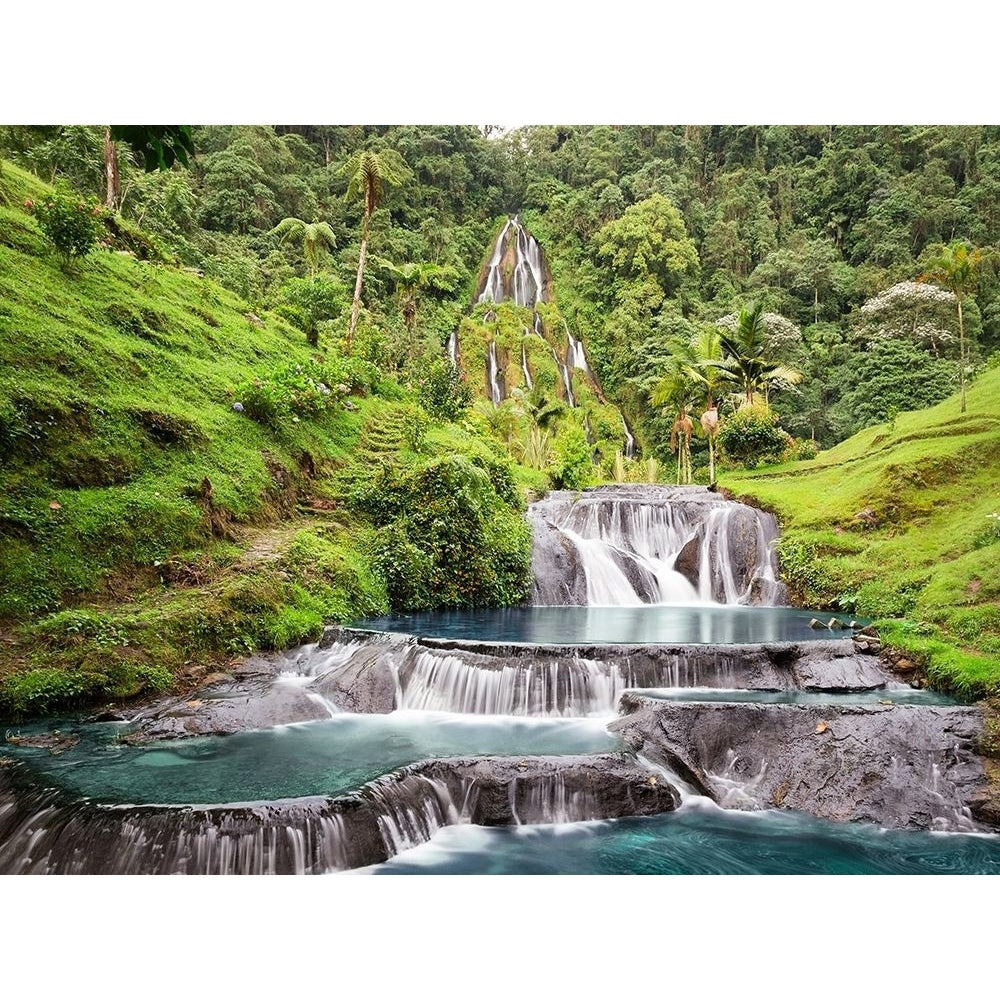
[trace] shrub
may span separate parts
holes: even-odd
[[[261,424],[276,430],[283,422],[318,416],[328,409],[342,406],[342,398],[349,394],[354,384],[354,371],[349,364],[322,364],[315,361],[284,366],[242,385],[235,392],[237,400],[234,408]]]
[[[809,438],[807,438],[795,443],[792,457],[798,460],[811,460],[817,457],[819,449],[815,441]]]
[[[87,205],[79,199],[56,194],[48,197],[37,203],[27,202],[25,206],[33,211],[43,231],[67,262],[73,258],[86,256],[94,247],[102,227],[99,209]]]
[[[550,474],[554,487],[561,489],[580,489],[587,484],[592,468],[591,448],[587,441],[583,429],[575,426],[566,430],[555,442],[556,458]]]
[[[472,403],[473,393],[469,385],[462,380],[456,367],[448,359],[437,359],[425,368],[419,383],[419,399],[422,406],[431,415],[445,420],[456,421],[460,419]]]
[[[718,444],[728,458],[752,469],[759,464],[780,459],[788,444],[789,437],[778,425],[778,417],[765,403],[742,407],[724,421],[718,433]]]
[[[526,597],[530,583],[531,529],[510,500],[520,501],[508,469],[487,460],[478,463],[456,455],[427,462],[411,473],[386,472],[350,494],[349,501],[356,510],[369,514],[380,527],[371,546],[371,561],[381,575],[393,610],[414,610],[441,607],[497,606],[517,603]]]

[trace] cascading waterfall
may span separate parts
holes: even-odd
[[[458,366],[458,335],[456,330],[451,333],[448,343],[448,352],[449,358],[453,366],[457,368]]]
[[[583,494],[555,493],[531,506],[529,513],[534,535],[534,603],[610,605],[717,603],[777,605],[784,602],[784,589],[777,578],[773,545],[778,528],[772,515],[726,500],[702,487],[621,486],[596,488]]]
[[[563,384],[568,405],[572,408],[576,405],[572,387],[572,377],[570,368],[564,360],[560,358],[556,351],[553,347],[551,350],[552,356],[562,376]]]
[[[589,374],[590,371],[583,342],[574,338],[564,319],[563,324],[568,340],[567,364],[575,368],[580,369]]]
[[[624,457],[630,459],[635,458],[635,440],[625,420],[624,416],[622,416],[622,423],[625,435],[625,440]]]
[[[525,661],[511,660],[499,666],[469,655],[416,650],[397,674],[397,709],[454,712],[465,714],[540,717],[606,717],[614,715],[622,693],[631,688],[732,687],[738,678],[736,658],[714,651],[704,654],[663,651],[656,656],[623,653],[611,660],[598,660],[568,651],[562,657],[538,655]]]
[[[506,223],[499,235],[489,262],[485,282],[476,302],[493,302],[512,301],[517,305],[532,308],[545,299],[544,263],[541,249],[537,242],[521,225],[519,217],[515,216]],[[511,267],[505,267],[504,262],[509,260]]]
[[[487,360],[487,378],[491,401],[495,404],[501,403],[505,397],[503,374],[500,369],[498,364],[495,341],[491,341],[489,346]]]
[[[521,366],[525,381],[526,388],[530,390],[533,388],[533,381],[528,364],[525,345],[522,342],[521,349]]]

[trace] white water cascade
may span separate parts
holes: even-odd
[[[624,457],[630,459],[635,458],[635,440],[623,416],[622,417],[622,422],[625,435],[625,442]]]
[[[487,268],[487,274],[483,289],[476,302],[493,302],[512,301],[517,305],[533,308],[544,299],[544,268],[541,250],[537,242],[521,225],[519,218],[515,216],[507,222],[499,235]],[[513,269],[503,267],[504,258],[513,253]]]
[[[521,366],[525,381],[525,387],[529,390],[533,388],[533,381],[528,364],[525,345],[522,342],[521,349]]]
[[[505,397],[502,373],[499,368],[495,341],[490,341],[487,359],[487,378],[491,401],[495,404],[501,403]]]
[[[773,516],[742,504],[734,503],[702,487],[605,486],[579,493],[553,493],[528,509],[534,536],[534,603],[544,605],[583,604],[609,606],[652,604],[782,604],[785,596],[783,585],[779,583],[773,550],[778,528]]]

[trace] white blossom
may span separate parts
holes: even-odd
[[[865,302],[860,311],[863,315],[873,315],[890,308],[909,305],[918,306],[922,304],[954,302],[956,297],[953,293],[930,284],[911,281],[904,281],[894,285]]]

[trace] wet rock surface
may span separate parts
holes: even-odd
[[[779,691],[796,689],[833,692],[875,690],[891,680],[878,658],[858,651],[850,639],[737,646],[597,645],[564,646],[417,638],[407,635],[333,627],[310,653],[308,669],[317,675],[296,684],[276,678],[288,660],[257,658],[251,670],[231,681],[201,689],[185,697],[160,699],[138,713],[125,740],[136,742],[191,735],[224,734],[328,717],[331,710],[380,715],[402,708],[518,715],[564,715],[611,714],[617,711],[619,697],[629,688],[704,687]]]
[[[724,807],[758,809],[776,807],[800,810],[825,819],[863,821],[895,828],[974,830],[972,813],[987,786],[982,761],[974,752],[974,742],[982,726],[981,712],[973,707],[895,706],[821,706],[741,704],[670,704],[627,693],[622,699],[623,717],[610,725],[630,749],[671,768]]]
[[[565,822],[658,814],[676,808],[680,794],[662,778],[617,754],[586,756],[505,758],[457,758],[422,762],[381,777],[351,795],[208,807],[108,806],[73,800],[57,789],[36,787],[27,768],[16,765],[0,769],[0,874],[57,873],[92,874],[247,874],[320,873],[381,863],[399,851],[427,840],[439,828],[456,822],[491,826],[538,822]]]

